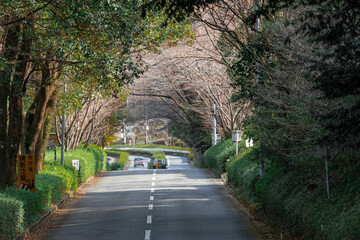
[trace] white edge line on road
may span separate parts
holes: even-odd
[[[145,239],[143,240],[150,240],[151,230],[145,230]]]
[[[151,224],[152,222],[152,216],[150,215],[148,216],[147,217],[147,224]]]
[[[153,204],[149,204],[149,210],[153,210]]]
[[[154,196],[150,196],[150,201],[153,201],[154,200]]]
[[[156,174],[157,173],[153,173],[154,177]]]
[[[152,194],[155,190],[154,188],[151,188],[151,189]]]
[[[154,183],[153,181],[152,186],[155,186],[155,182]]]

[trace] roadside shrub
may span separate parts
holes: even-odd
[[[0,239],[5,239],[14,238],[16,234],[17,233],[22,231],[22,227],[24,215],[24,212],[23,203],[15,198],[7,196],[3,194],[0,194]]]
[[[122,154],[123,151],[127,153],[127,158],[128,160],[129,153],[136,155],[140,155],[149,157],[151,158],[150,162],[149,160],[148,169],[152,169],[155,168],[154,161],[154,159],[161,160],[157,163],[159,163],[159,168],[166,168],[166,157],[164,152],[162,151],[150,150],[146,150],[146,148],[143,149],[145,150],[133,149],[135,150],[130,149],[132,150],[125,149],[127,150],[122,150],[121,148],[117,150],[113,149],[114,150],[106,150],[106,152],[108,155],[117,157],[118,156],[120,158]],[[162,163],[162,160],[165,160],[165,164]],[[122,166],[121,164],[120,162],[120,166]],[[115,166],[113,167],[117,169]],[[126,166],[126,165],[127,164],[123,165]]]
[[[98,169],[97,168],[99,165],[98,160],[96,160],[94,153],[85,149],[81,148],[79,149],[71,149],[64,157],[64,162],[67,167],[72,167],[72,160],[79,160],[80,170],[80,182],[85,182],[89,177],[94,175],[96,174]]]
[[[141,144],[132,146],[128,145],[112,145],[111,148],[115,148],[115,147],[120,149],[123,148],[145,148],[143,149],[150,148],[169,149],[178,150],[191,151],[191,149],[186,147],[180,146],[169,146],[157,144]]]
[[[121,152],[116,150],[107,150],[105,151],[108,156],[118,157],[119,158],[121,154]]]
[[[106,168],[106,153],[99,147],[90,144],[88,149],[81,148],[72,150],[65,154],[64,159],[65,166],[61,166],[58,160],[54,162],[54,151],[46,151],[45,158],[45,163],[44,170],[40,171],[36,176],[36,192],[31,192],[19,190],[15,187],[10,187],[4,190],[0,191],[0,238],[13,238],[17,232],[25,229],[38,219],[43,214],[54,204],[58,202],[67,192],[78,188],[78,173],[72,165],[72,160],[76,159],[80,160],[80,167],[81,177],[80,181],[83,182],[89,177]],[[59,147],[57,150],[57,156],[61,156]]]
[[[106,165],[107,161],[106,157],[107,155],[105,151],[100,147],[98,146],[93,144],[89,144],[89,145],[86,149],[86,150],[91,152],[94,154],[95,160],[95,172],[97,173],[101,171],[106,169]]]
[[[120,167],[120,169],[124,169],[128,162],[129,157],[129,153],[127,152],[112,150],[106,150],[107,155],[112,156],[118,158],[118,161],[112,164],[111,163],[110,170],[118,170]]]
[[[149,161],[148,165],[148,169],[154,169],[155,168],[154,163],[153,161]]]
[[[326,196],[326,185],[324,177],[320,178],[316,177],[317,172],[315,171],[309,173],[303,169],[294,169],[290,171],[280,164],[271,164],[269,160],[265,158],[266,173],[263,178],[259,178],[259,169],[258,165],[259,153],[259,148],[254,148],[248,149],[242,148],[238,156],[233,156],[226,165],[226,169],[228,176],[228,183],[232,185],[242,200],[244,200],[257,215],[262,217],[267,222],[274,223],[281,229],[286,229],[291,235],[298,236],[302,236],[302,239],[360,239],[360,231],[359,227],[360,221],[360,198],[358,190],[360,186],[359,182],[355,180],[349,180],[345,183],[340,185],[332,185],[330,201]]]
[[[2,191],[2,195],[15,199],[20,202],[21,202],[23,210],[22,218],[23,218],[21,222],[26,226],[27,226],[38,219],[40,215],[44,213],[48,208],[47,201],[48,203],[48,198],[45,193],[41,190],[41,186],[35,193],[22,190],[18,190],[16,187],[8,187],[7,189]],[[38,184],[35,185],[38,187]]]
[[[71,165],[70,167],[67,163],[65,166],[61,166],[60,163],[49,163],[45,165],[45,169],[38,174],[54,174],[59,176],[63,176],[65,179],[66,186],[65,191],[67,192],[71,190],[76,190],[78,187],[78,171]]]
[[[45,200],[45,204],[42,205],[44,206],[51,207],[51,205],[59,201],[62,197],[67,191],[67,185],[65,176],[61,175],[56,172],[52,172],[48,170],[46,172],[46,170],[41,172],[41,173],[36,175],[36,183],[37,191],[36,193],[40,194],[42,199]]]
[[[120,152],[120,155],[117,163],[118,163],[121,169],[124,169],[126,166],[128,162],[129,157],[129,153],[125,152]]]
[[[254,185],[257,180],[259,172],[258,163],[258,149],[246,148],[240,148],[238,156],[234,156],[230,157],[230,161],[226,165],[226,171],[228,175],[228,183],[234,186],[237,191],[240,195],[242,199],[247,201],[250,204],[256,201],[253,191],[254,191],[255,185]]]
[[[110,165],[110,169],[111,171],[118,170],[120,168],[120,164],[117,162],[115,162]]]
[[[211,168],[216,174],[220,175],[224,173],[226,171],[225,166],[226,162],[231,156],[235,154],[236,148],[235,150],[236,146],[235,143],[234,145],[231,139],[224,139],[219,143],[210,148],[204,153],[204,158],[205,156],[207,166]]]

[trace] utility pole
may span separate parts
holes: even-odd
[[[149,126],[148,128],[147,116],[145,112],[144,111],[145,125],[145,144],[149,143],[148,142],[148,130]]]
[[[260,177],[263,177],[265,174],[264,159],[262,151],[262,143],[261,143],[262,138],[262,134],[260,132],[259,140],[260,144],[259,145],[260,152],[259,159]],[[257,85],[259,86],[261,82],[260,77],[260,65],[257,61],[256,66],[257,64]],[[256,23],[255,27],[258,32],[259,30],[259,19],[258,14],[256,18]],[[260,113],[262,108],[259,102],[258,104],[258,112]],[[256,9],[257,11],[257,7],[256,5]]]
[[[216,145],[217,141],[216,130],[216,109],[215,100],[213,103],[213,145]]]
[[[65,137],[65,122],[66,120],[65,113],[63,113],[62,118],[62,129],[61,146],[61,165],[64,166],[64,153]],[[64,96],[66,93],[66,79],[65,77],[64,90]],[[56,152],[56,149],[55,150]]]

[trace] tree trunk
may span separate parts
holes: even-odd
[[[48,60],[44,60],[42,67],[42,78],[39,91],[34,101],[26,115],[25,124],[25,134],[24,145],[26,153],[34,153],[36,165],[41,168],[36,171],[42,169],[43,163],[42,164],[44,153],[38,152],[37,154],[36,150],[42,151],[42,147],[45,150],[44,146],[40,146],[44,143],[46,148],[46,143],[41,142],[49,138],[46,135],[45,139],[43,135],[49,133],[48,129],[43,129],[48,127],[46,122],[47,120],[47,114],[53,115],[48,110],[49,107],[52,108],[50,99],[57,90],[57,80],[60,74],[56,74],[55,70],[52,71],[51,68],[56,68],[52,66]],[[48,120],[51,122],[53,117],[52,115]],[[53,111],[54,109],[50,110]]]
[[[16,167],[17,163],[17,156],[19,152],[20,143],[23,135],[24,115],[24,101],[23,97],[26,91],[27,72],[28,68],[28,63],[30,59],[30,52],[32,44],[32,39],[31,35],[24,30],[22,30],[22,39],[21,44],[13,77],[11,84],[11,94],[9,100],[9,129],[8,133],[9,139],[9,160],[10,158],[9,166],[8,185],[16,185],[17,181]],[[23,29],[29,29],[33,28],[33,21],[30,20],[22,24]]]
[[[1,131],[0,137],[1,135],[2,148],[0,154],[0,166],[2,166],[1,188],[8,186],[12,186],[16,185],[17,181],[16,169],[17,157],[19,150],[19,146],[22,138],[23,132],[24,109],[23,96],[26,90],[26,80],[27,64],[30,57],[30,50],[32,42],[31,38],[28,34],[21,30],[20,25],[10,26],[8,30],[4,47],[5,51],[3,55],[9,62],[14,62],[14,64],[8,64],[2,71],[2,77],[1,82],[2,86],[1,95]],[[29,21],[24,24],[23,28],[28,28],[32,27],[32,21]],[[19,46],[20,35],[22,39],[21,45]],[[18,47],[21,51],[17,51]]]
[[[8,175],[7,169],[8,170],[9,159],[8,152],[8,148],[7,125],[7,102],[9,93],[9,89],[7,85],[3,83],[4,79],[6,79],[2,71],[0,74],[1,81],[0,84],[0,189],[4,189],[6,187]]]
[[[48,102],[44,124],[39,138],[36,144],[35,152],[36,166],[37,171],[45,169],[44,168],[44,160],[46,148],[47,143],[49,139],[52,123],[54,119],[59,94],[59,90],[55,90],[52,95]],[[56,153],[56,148],[55,151]]]
[[[8,99],[10,92],[10,79],[13,66],[9,64],[3,68],[0,72],[0,189],[4,189],[6,187],[8,176],[8,166],[9,162],[8,149],[8,138],[7,131],[8,109],[7,107],[8,103]],[[14,27],[9,29],[3,29],[4,32],[1,38],[1,49],[0,55],[9,60],[12,58],[14,58],[15,52],[11,51],[11,49],[15,49],[13,45],[17,39],[16,33]]]

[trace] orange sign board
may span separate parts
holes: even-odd
[[[35,173],[36,169],[35,162],[35,155],[33,154],[23,154],[17,156],[18,172],[18,188],[21,189],[28,190],[32,192],[35,192]]]

